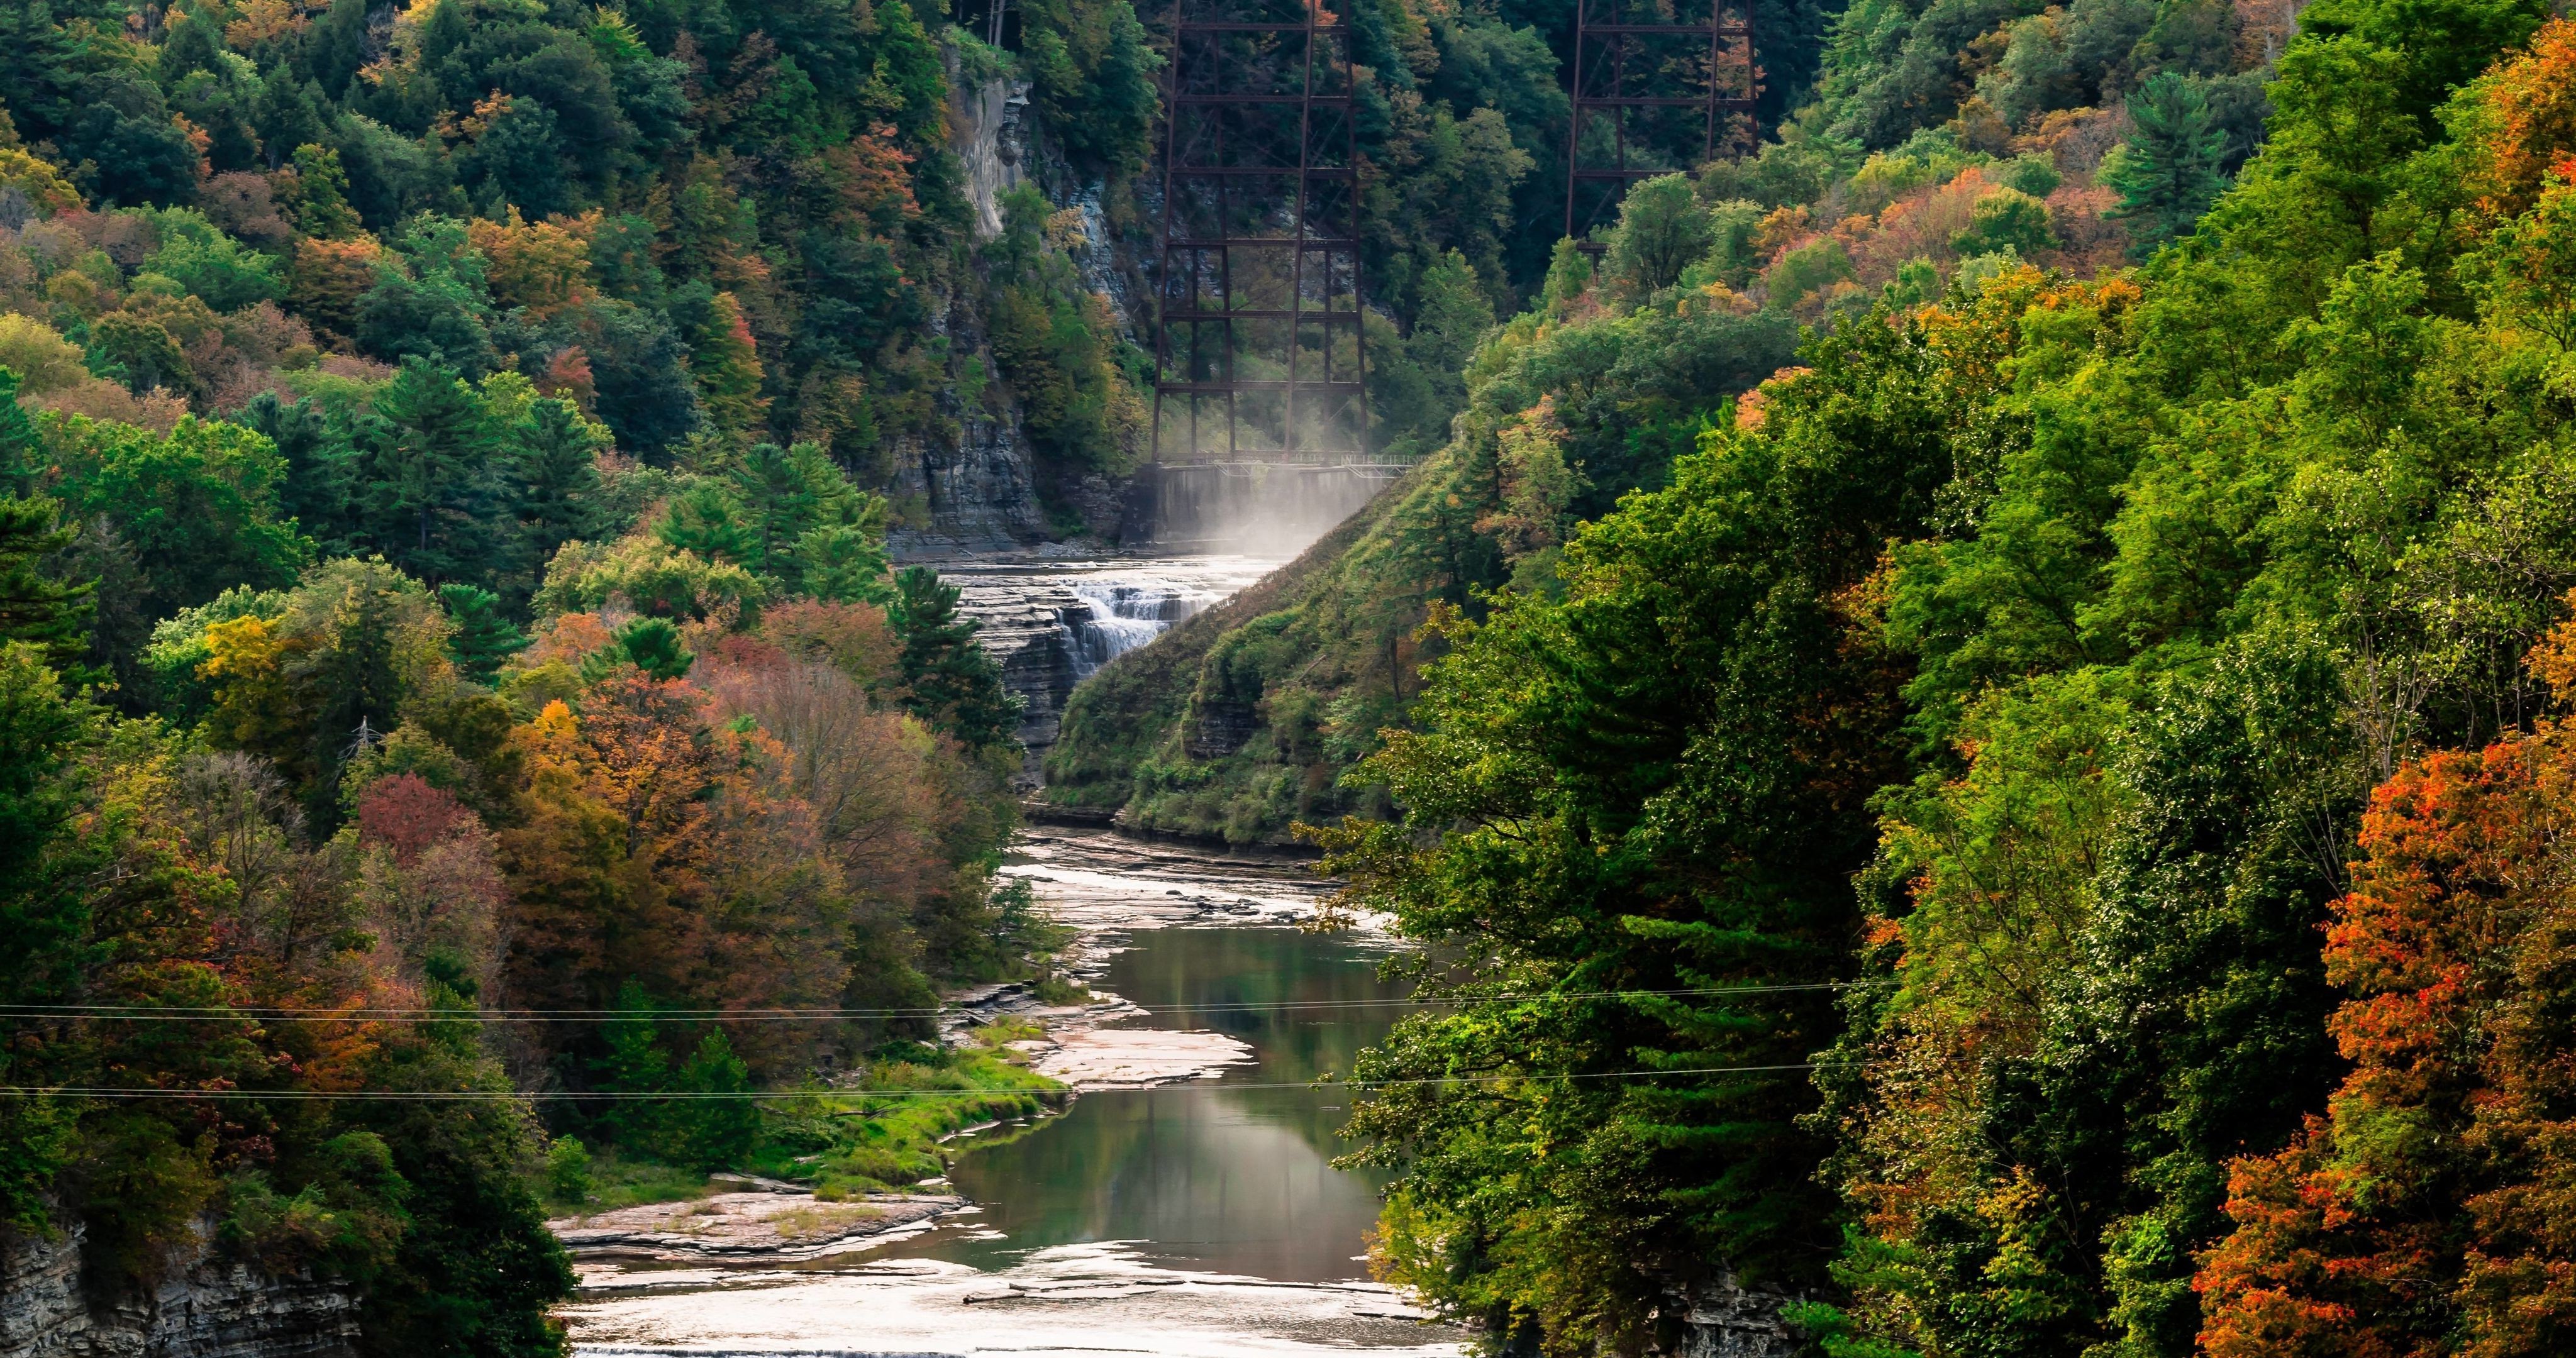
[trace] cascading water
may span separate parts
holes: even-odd
[[[1174,623],[1196,612],[1204,603],[1162,584],[1078,584],[1071,588],[1085,615],[1075,619],[1070,608],[1064,625],[1068,655],[1077,678],[1086,678],[1120,654],[1146,644]]]

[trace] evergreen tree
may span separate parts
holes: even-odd
[[[2211,120],[2206,94],[2198,83],[2174,71],[2163,71],[2148,79],[2127,101],[2135,126],[2130,139],[2105,159],[2099,178],[2122,196],[2114,215],[2136,223],[2137,251],[2142,255],[2190,231],[2226,184],[2220,167],[2226,136]]]
[[[0,494],[26,494],[32,487],[40,453],[34,427],[25,409],[17,402],[22,376],[6,367],[0,367]]]
[[[656,680],[670,682],[683,678],[694,664],[695,655],[685,647],[678,628],[663,618],[638,618],[629,622],[615,634],[616,654]]]
[[[616,999],[616,1016],[601,1024],[600,1039],[606,1050],[591,1060],[591,1075],[601,1090],[630,1094],[666,1092],[670,1078],[670,1061],[660,1042],[656,1006],[639,981],[630,978],[623,982]],[[629,1100],[607,1102],[597,1124],[612,1142],[628,1149],[650,1153],[658,1149],[660,1101]]]
[[[66,903],[41,890],[43,856],[77,805],[76,789],[62,775],[93,712],[79,697],[64,694],[59,675],[43,663],[44,649],[20,641],[0,642],[0,936],[9,939],[11,965],[0,969],[0,998],[21,999],[31,992],[43,993],[59,980],[54,968],[69,961],[60,950],[77,942],[82,925],[77,912],[65,912]],[[0,1171],[0,1195],[16,1186]],[[0,1122],[0,1138],[12,1129]]]
[[[515,459],[514,516],[520,528],[520,549],[532,579],[541,577],[544,565],[564,542],[588,537],[597,527],[596,497],[600,485],[595,438],[570,401],[547,397],[531,404],[526,419],[510,432]]]
[[[958,613],[959,590],[943,582],[928,568],[914,566],[899,573],[891,614],[901,642],[899,673],[906,687],[904,705],[927,722],[973,748],[998,748],[1013,739],[1021,702],[1003,686],[1001,668],[975,640],[978,624]]]
[[[491,489],[487,463],[496,441],[481,400],[453,371],[416,357],[405,359],[397,375],[375,399],[377,422],[364,493],[376,525],[376,547],[410,574],[432,581],[486,574],[490,566],[486,512]]]
[[[276,392],[262,392],[252,398],[238,417],[242,424],[268,437],[284,461],[286,470],[278,507],[314,540],[325,556],[347,555],[362,550],[369,541],[359,498],[357,450],[349,442],[346,424],[327,415],[318,402],[282,400]]]
[[[1475,271],[1462,252],[1452,250],[1436,258],[1423,272],[1414,322],[1405,347],[1407,355],[1421,365],[1441,410],[1452,414],[1466,405],[1465,366],[1496,321],[1495,310]]]
[[[672,548],[692,552],[706,560],[750,566],[756,570],[761,563],[760,537],[746,521],[743,508],[727,485],[711,478],[698,480],[673,497],[656,532]]]
[[[669,1110],[673,1148],[682,1163],[710,1172],[739,1164],[757,1147],[762,1129],[761,1110],[753,1100],[741,1097],[712,1097],[676,1101]],[[707,1033],[676,1075],[675,1088],[692,1094],[738,1096],[753,1090],[749,1069],[721,1030]]]
[[[77,663],[87,650],[89,622],[95,609],[93,580],[64,581],[47,571],[47,561],[70,546],[77,534],[59,523],[59,507],[53,499],[11,497],[0,500],[0,641],[32,644],[43,663],[58,669]]]
[[[813,530],[798,538],[794,563],[802,591],[811,597],[834,602],[862,602],[887,605],[894,597],[882,531],[853,525],[835,525]]]
[[[453,628],[447,644],[448,654],[462,672],[480,684],[491,685],[504,663],[533,642],[502,613],[499,596],[472,585],[452,582],[439,586],[438,597]]]
[[[743,457],[734,478],[746,534],[744,562],[764,576],[791,580],[796,572],[794,557],[799,539],[812,528],[838,518],[840,508],[856,494],[838,468],[812,443],[799,443],[790,451],[767,443],[756,445]]]

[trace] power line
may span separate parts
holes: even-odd
[[[597,1009],[504,1009],[453,1011],[422,1007],[164,1006],[134,1004],[0,1005],[0,1018],[76,1018],[137,1021],[237,1021],[505,1022],[602,1023],[637,1021],[803,1022],[863,1018],[938,1017],[951,1014],[975,1015],[972,1007],[601,1010]],[[1575,992],[1535,992],[1484,996],[1257,1002],[1175,1003],[1162,1007],[1169,1012],[1260,1012],[1407,1007],[1559,1000],[1577,1001],[1699,997],[1840,990],[1860,982],[1817,982],[1773,985]]]
[[[1408,1078],[1352,1081],[1220,1083],[1193,1079],[1164,1085],[1078,1091],[1067,1088],[976,1090],[870,1090],[686,1091],[662,1093],[627,1091],[587,1091],[197,1090],[0,1086],[0,1095],[67,1098],[413,1102],[566,1101],[607,1102],[671,1101],[744,1101],[790,1099],[969,1099],[1080,1092],[1166,1092],[1174,1090],[1343,1090],[1362,1094],[1385,1088],[1498,1084],[1625,1078],[1794,1072],[1856,1062],[1842,1061],[1653,1070]]]

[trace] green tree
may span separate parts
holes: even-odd
[[[1000,749],[1014,739],[1020,710],[1020,701],[1003,686],[1001,668],[975,639],[979,624],[958,611],[959,592],[926,567],[911,567],[899,573],[891,613],[901,647],[897,669],[904,684],[904,705],[926,722],[976,749]]]
[[[2134,223],[2137,251],[2142,255],[2189,232],[2226,184],[2220,167],[2225,135],[2210,118],[2206,95],[2198,83],[2175,71],[2154,74],[2130,96],[2127,106],[2135,127],[2129,139],[2107,156],[2099,179],[2122,196],[2112,215]]]
[[[677,627],[667,620],[658,618],[636,618],[620,628],[614,635],[622,657],[656,680],[668,682],[685,677],[694,662],[694,654],[686,649]]]
[[[753,1090],[749,1069],[721,1030],[708,1032],[676,1073],[673,1089],[707,1097],[676,1101],[672,1106],[673,1146],[685,1165],[708,1171],[738,1166],[753,1152],[762,1134],[761,1108],[748,1096]]]
[[[119,312],[102,318],[92,328],[88,350],[92,368],[121,375],[130,390],[139,395],[162,387],[188,395],[197,391],[197,377],[177,341],[165,327],[152,320]]]
[[[410,356],[377,398],[361,491],[376,526],[376,546],[407,572],[430,581],[482,577],[491,567],[491,512],[497,489],[490,473],[499,438],[478,394],[450,369]]]
[[[48,498],[0,498],[0,642],[27,646],[39,662],[59,669],[76,663],[86,652],[90,619],[95,609],[95,580],[62,580],[46,567],[51,560],[69,548],[77,534],[59,522],[59,505]]]
[[[508,443],[514,456],[513,507],[522,550],[532,578],[565,542],[589,537],[599,527],[598,439],[569,401],[546,397],[531,403],[526,418],[509,430]]]
[[[746,520],[745,510],[732,487],[720,480],[700,477],[673,496],[655,530],[658,537],[675,550],[691,552],[707,560],[746,566],[756,573],[766,563],[761,536]]]
[[[1678,281],[1686,268],[1708,253],[1713,240],[1712,223],[1685,176],[1674,174],[1644,180],[1631,187],[1621,205],[1619,225],[1611,232],[1602,272],[1622,298],[1633,304]]]
[[[46,421],[46,440],[58,473],[54,489],[78,519],[103,518],[133,547],[146,588],[138,605],[153,619],[203,602],[231,584],[268,589],[288,585],[313,554],[313,545],[284,514],[280,501],[288,482],[288,465],[271,440],[242,425],[183,416],[167,436],[134,426],[76,418]]]
[[[449,655],[461,672],[476,682],[490,685],[507,661],[533,642],[504,615],[498,595],[471,585],[452,582],[439,586],[438,597],[452,628],[447,644]]]
[[[0,365],[0,493],[24,494],[33,488],[41,451],[35,427],[25,408],[17,402],[22,380],[19,373]]]
[[[1972,209],[1970,225],[1954,235],[1950,243],[1952,250],[1963,257],[2009,251],[2024,256],[2055,246],[2045,203],[2028,194],[2004,187],[1979,199]]]

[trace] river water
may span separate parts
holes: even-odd
[[[1036,829],[1006,870],[1030,878],[1044,906],[1087,932],[1091,985],[1144,1007],[1139,1026],[1220,1032],[1251,1045],[1254,1061],[1179,1087],[1083,1092],[1065,1114],[955,1143],[950,1178],[976,1205],[913,1237],[794,1264],[724,1267],[584,1263],[582,1293],[565,1312],[579,1354],[1088,1355],[1455,1355],[1464,1349],[1461,1331],[1424,1322],[1393,1293],[1367,1280],[1363,1236],[1374,1220],[1378,1177],[1334,1169],[1345,1097],[1307,1082],[1348,1068],[1357,1049],[1385,1034],[1403,992],[1377,975],[1388,944],[1369,933],[1304,933],[1287,922],[1312,910],[1318,888],[1301,863],[1220,856],[1108,834]]]

